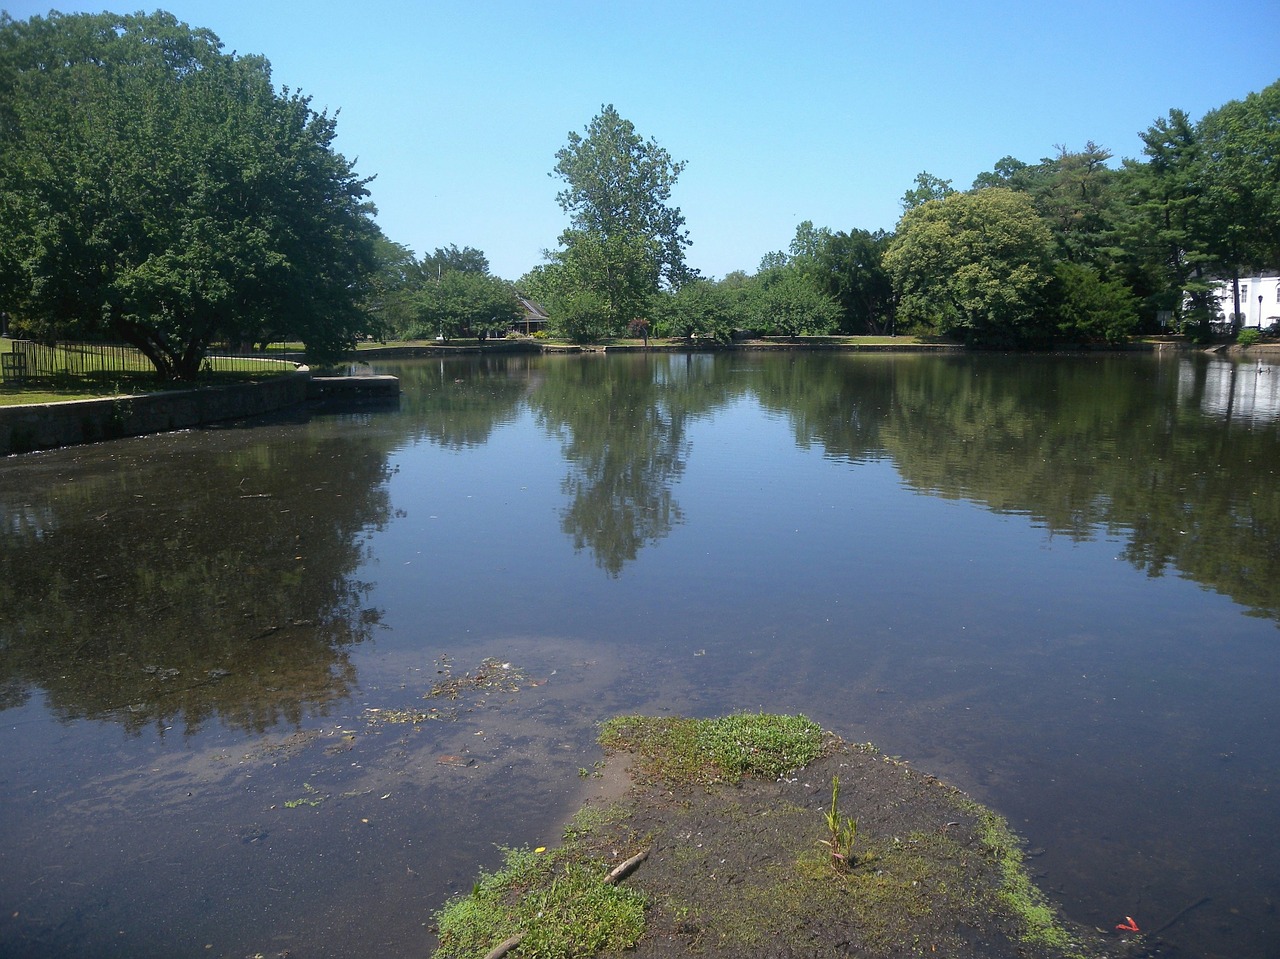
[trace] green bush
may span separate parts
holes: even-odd
[[[1138,318],[1137,298],[1122,281],[1105,279],[1094,269],[1086,265],[1063,262],[1057,265],[1053,290],[1059,334],[1068,338],[1089,341],[1101,340],[1111,343],[1122,342],[1134,331]]]
[[[1243,328],[1237,333],[1236,340],[1238,345],[1246,347],[1256,344],[1261,339],[1261,334],[1259,330],[1255,328]]]
[[[556,333],[576,343],[590,343],[615,335],[610,321],[607,301],[597,293],[587,290],[575,290],[554,302],[551,309],[552,318],[551,323]]]

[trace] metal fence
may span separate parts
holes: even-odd
[[[61,376],[79,376],[118,373],[145,373],[155,370],[151,361],[137,348],[124,344],[73,342],[60,342],[50,345],[27,340],[11,340],[11,352],[2,355],[4,379],[49,379]],[[206,371],[231,372],[274,372],[293,368],[299,356],[280,352],[248,352],[214,345],[206,355],[201,368]]]

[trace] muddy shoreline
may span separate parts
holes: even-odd
[[[1154,956],[1140,934],[1092,929],[1070,924],[1030,882],[1023,867],[1021,845],[1001,818],[953,787],[865,744],[847,744],[828,732],[821,757],[781,778],[744,777],[741,781],[675,783],[652,776],[631,752],[616,752],[592,773],[581,810],[568,824],[563,849],[535,851],[551,858],[549,877],[587,860],[602,877],[635,857],[624,883],[645,901],[644,933],[624,950],[608,948],[581,954],[624,954],[642,959],[748,955],[760,957],[927,956],[1062,959],[1069,956]],[[857,820],[857,839],[848,869],[832,869],[821,839],[835,776],[840,780],[840,811]],[[505,946],[502,955],[521,956],[520,937],[531,932],[512,923],[492,927],[485,948]],[[461,954],[449,929],[434,943],[441,957]],[[540,894],[524,878],[510,894],[512,908],[521,898]]]

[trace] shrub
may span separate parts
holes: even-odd
[[[1089,266],[1064,262],[1057,265],[1053,292],[1056,296],[1059,333],[1066,337],[1087,340],[1104,340],[1110,344],[1127,339],[1137,325],[1138,314],[1136,298],[1128,287],[1120,281],[1105,279]]]
[[[572,292],[555,302],[552,312],[552,324],[557,332],[574,342],[581,343],[593,342],[614,335],[609,316],[607,300],[593,291],[580,290]]]

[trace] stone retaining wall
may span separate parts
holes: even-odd
[[[483,344],[458,339],[441,344],[387,345],[360,349],[350,354],[348,359],[357,362],[381,359],[396,359],[466,355],[515,354],[534,354],[546,351],[544,344],[534,340],[512,340],[496,339],[486,340]]]
[[[304,402],[307,398],[309,372],[284,373],[259,383],[211,387],[102,399],[86,399],[43,404],[0,407],[0,455],[95,442],[110,439],[184,429],[214,422],[262,414]]]

